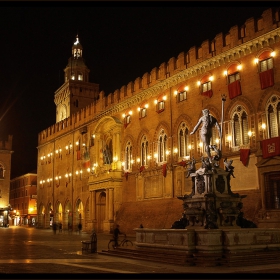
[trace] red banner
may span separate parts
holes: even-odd
[[[181,162],[178,162],[178,165],[180,165],[184,167],[187,165],[187,161],[182,160]]]
[[[167,164],[163,164],[162,167],[163,176],[166,177],[167,173]]]
[[[259,73],[261,86],[261,89],[266,89],[264,88],[270,87],[274,85],[274,74],[273,69],[270,69]]]
[[[77,160],[80,160],[81,158],[81,154],[79,149],[77,152]]]
[[[206,96],[210,98],[212,97],[213,93],[212,89],[209,90],[201,93],[201,95]]]
[[[241,95],[241,91],[240,80],[237,80],[233,82],[228,85],[229,96],[231,100],[232,99],[240,95]]]
[[[145,166],[141,166],[139,170],[140,172],[141,173],[144,169],[145,171]]]
[[[250,150],[251,149],[240,149],[240,161],[242,161],[243,165],[246,166],[247,166],[249,158]]]
[[[263,158],[267,158],[275,156],[280,155],[280,137],[275,137],[273,138],[272,138],[261,141],[262,150]]]

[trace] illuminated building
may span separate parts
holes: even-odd
[[[10,185],[11,163],[11,156],[13,152],[12,149],[12,137],[10,134],[7,141],[5,140],[0,141],[0,227],[5,227],[9,226],[9,216],[11,208],[9,204],[9,189]]]
[[[181,202],[177,197],[191,192],[191,181],[187,176],[186,162],[194,156],[198,169],[205,152],[198,133],[189,135],[204,109],[207,108],[216,119],[222,120],[222,105],[221,96],[226,95],[224,110],[223,134],[222,143],[218,138],[217,131],[213,130],[213,143],[222,148],[223,157],[233,160],[235,178],[231,179],[232,191],[246,195],[243,208],[246,218],[254,221],[261,227],[274,227],[280,225],[279,199],[280,193],[280,163],[279,150],[280,137],[280,44],[279,11],[275,9],[267,9],[259,19],[250,18],[241,26],[233,26],[227,34],[219,33],[213,39],[204,41],[199,47],[195,46],[146,73],[111,93],[107,95],[102,91],[98,93],[98,85],[88,81],[88,69],[83,60],[83,48],[77,40],[72,47],[72,55],[65,70],[65,83],[55,92],[56,116],[56,123],[38,134],[38,227],[49,227],[49,220],[61,221],[64,227],[70,224],[76,228],[78,223],[82,222],[84,231],[94,228],[100,232],[110,232],[115,222],[120,224],[124,232],[131,232],[142,223],[144,227],[159,228],[170,228],[173,222],[181,216],[182,210]]]
[[[35,226],[37,219],[37,175],[34,171],[33,173],[28,173],[18,177],[12,179],[10,185],[10,203],[12,210],[10,214],[11,218],[11,225],[22,225]]]

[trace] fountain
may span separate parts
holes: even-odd
[[[252,222],[246,219],[242,211],[243,204],[241,200],[247,196],[233,193],[230,185],[231,177],[235,178],[233,162],[226,158],[222,159],[222,140],[219,148],[215,145],[210,145],[212,128],[216,126],[222,139],[222,128],[214,117],[210,115],[209,110],[203,109],[203,115],[194,128],[191,134],[195,133],[199,126],[202,124],[200,135],[205,147],[207,157],[201,156],[201,167],[196,169],[196,161],[194,157],[187,163],[187,178],[192,179],[192,192],[188,195],[179,196],[178,199],[183,200],[183,211],[182,216],[179,220],[174,222],[171,229],[158,229],[142,228],[134,229],[136,232],[136,240],[135,244],[138,249],[155,250],[164,250],[167,252],[184,252],[185,259],[185,263],[191,265],[202,265],[204,266],[250,264],[278,263],[280,255],[280,230],[275,228],[269,229],[260,229]],[[221,123],[223,123],[223,112],[225,96],[222,96],[222,119]],[[219,167],[222,161],[224,168]],[[211,151],[216,154],[211,156]]]

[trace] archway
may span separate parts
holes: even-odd
[[[84,207],[82,201],[79,199],[78,199],[76,204],[75,219],[75,225],[77,229],[78,227],[78,226],[80,223],[83,227],[84,223]]]
[[[72,205],[68,199],[65,204],[65,215],[63,215],[63,228],[68,228],[66,229],[71,230],[73,225],[73,218]]]

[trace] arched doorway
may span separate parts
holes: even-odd
[[[99,195],[97,201],[96,209],[97,217],[97,232],[103,232],[104,230],[104,224],[106,209],[106,194],[103,190]]]
[[[82,201],[79,199],[78,199],[76,204],[75,219],[75,225],[77,230],[79,224],[82,224],[80,225],[84,226],[84,207]]]
[[[63,220],[63,228],[68,228],[66,229],[71,230],[73,225],[73,217],[72,206],[69,200],[67,200],[65,206],[65,213]]]

